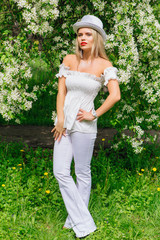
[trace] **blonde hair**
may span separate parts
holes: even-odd
[[[93,29],[91,29],[92,34],[93,36],[94,42],[92,46],[91,52],[91,56],[92,60],[95,56],[96,59],[98,56],[107,60],[109,60],[108,56],[107,56],[105,51],[104,42],[102,37],[98,32]],[[76,37],[76,55],[79,61],[81,57],[82,59],[83,53],[83,52],[80,47],[78,43],[78,39]]]

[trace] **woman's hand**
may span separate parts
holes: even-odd
[[[92,110],[91,108],[90,112],[88,112],[82,109],[79,109],[79,113],[77,115],[77,120],[81,121],[80,122],[84,120],[86,120],[91,121],[95,119],[95,118],[92,114]]]
[[[63,122],[61,123],[57,122],[56,126],[51,130],[52,134],[54,131],[54,135],[53,136],[56,141],[58,138],[58,143],[61,139],[62,135],[66,136],[66,130],[67,129],[63,128]]]

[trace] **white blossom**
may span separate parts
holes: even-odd
[[[55,121],[57,115],[55,111],[54,112],[53,110],[51,119],[54,121]]]

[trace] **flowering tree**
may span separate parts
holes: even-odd
[[[32,91],[29,92],[28,81],[32,72],[28,61],[39,55],[48,63],[54,74],[54,76],[60,62],[65,55],[74,51],[73,47],[75,35],[72,29],[72,25],[85,14],[93,14],[101,18],[104,24],[104,28],[107,34],[107,39],[105,43],[107,53],[112,63],[119,71],[118,75],[121,81],[120,85],[122,98],[115,108],[109,111],[111,115],[110,124],[119,131],[122,137],[120,141],[114,143],[112,147],[116,149],[121,147],[124,142],[128,143],[132,146],[135,153],[140,153],[143,149],[143,139],[145,136],[146,141],[150,140],[149,136],[143,131],[152,128],[157,129],[160,124],[159,118],[160,74],[159,64],[160,48],[160,24],[158,20],[160,16],[160,7],[157,0],[153,1],[148,0],[110,1],[105,1],[95,0],[85,1],[53,0],[7,0],[2,3],[2,13],[0,17],[2,37],[0,40],[1,53],[0,51],[0,66],[1,70],[0,79],[0,101],[1,107],[0,112],[6,120],[14,118],[18,121],[18,117],[22,110],[28,110],[32,107],[32,102],[37,99],[36,93],[41,90],[38,86],[33,87]],[[130,129],[133,133],[133,136],[128,136],[121,132],[126,129]],[[57,85],[54,79],[51,83],[54,89]],[[100,102],[104,101],[105,96],[102,95]]]
[[[160,92],[160,71],[159,67],[160,45],[160,25],[154,14],[149,0],[145,1],[131,1],[127,2],[123,1],[117,4],[113,4],[114,17],[113,18],[114,25],[112,29],[112,34],[108,36],[108,40],[105,46],[114,52],[118,51],[116,58],[116,63],[119,69],[119,74],[122,85],[122,99],[118,107],[120,112],[116,114],[117,120],[117,127],[123,129],[130,129],[135,133],[133,138],[122,133],[123,139],[130,142],[135,152],[138,153],[143,150],[142,144],[143,142],[142,137],[144,134],[144,129],[151,129],[160,126],[159,112],[160,108],[159,102]],[[117,147],[122,142],[119,142],[112,147]],[[149,138],[145,139],[149,141]]]
[[[29,89],[28,81],[32,76],[31,69],[28,63],[33,58],[37,56],[39,50],[42,50],[42,40],[46,37],[53,31],[53,27],[51,25],[58,16],[59,13],[57,9],[58,1],[52,0],[46,0],[38,1],[34,0],[30,1],[24,0],[16,0],[8,1],[8,0],[1,3],[1,27],[2,37],[0,41],[0,106],[1,104],[0,113],[6,121],[7,120],[15,119],[19,124],[19,117],[23,110],[27,110],[31,109],[33,101],[37,100],[37,95],[35,94],[39,91],[39,86],[34,86],[31,92]]]

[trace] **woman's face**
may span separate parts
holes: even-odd
[[[94,41],[91,29],[89,28],[80,28],[78,31],[77,38],[79,46],[82,50],[84,50],[91,49]]]

